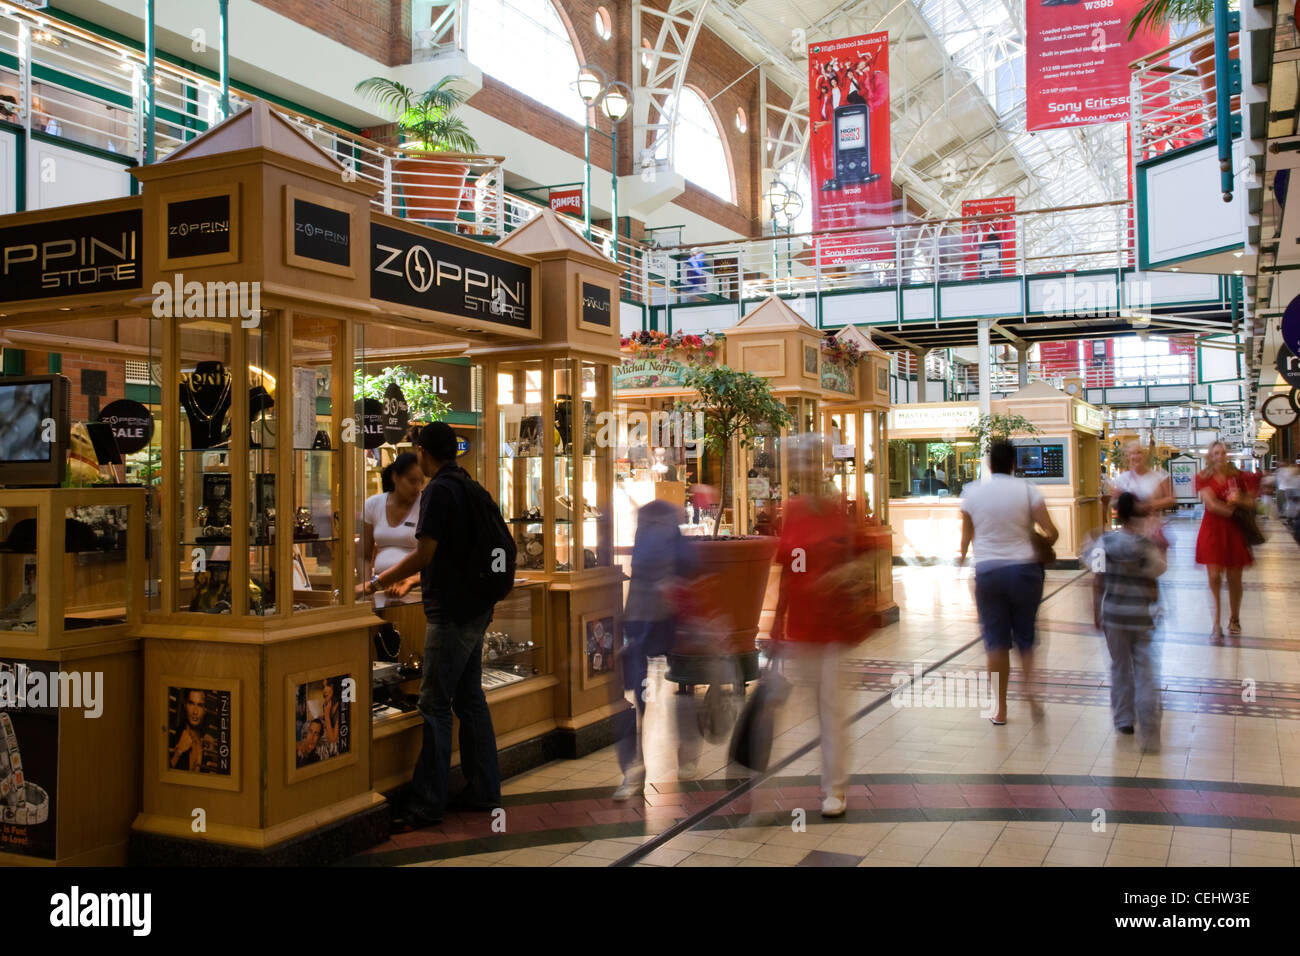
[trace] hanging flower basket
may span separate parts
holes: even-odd
[[[857,345],[851,342],[844,342],[832,336],[825,336],[821,343],[821,351],[824,360],[832,362],[844,368],[851,370],[857,368],[862,358],[862,352]]]
[[[716,357],[716,345],[726,340],[722,333],[707,333],[698,334],[677,332],[670,334],[653,330],[644,330],[621,338],[620,347],[625,354],[635,357],[667,357],[675,353],[684,362],[694,364],[707,364]]]

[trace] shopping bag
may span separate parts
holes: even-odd
[[[776,711],[789,694],[789,681],[775,667],[769,666],[736,723],[730,746],[730,760],[756,772],[765,772],[770,762]]]

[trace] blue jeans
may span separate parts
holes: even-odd
[[[429,816],[440,817],[447,806],[452,745],[453,711],[460,722],[459,736],[461,764],[467,783],[465,798],[477,804],[500,804],[500,777],[495,736],[481,680],[484,632],[491,618],[490,611],[461,626],[444,616],[428,621],[419,708],[424,720],[422,749],[412,779],[412,807]]]
[[[624,644],[618,657],[624,691],[633,691],[635,707],[615,714],[613,727],[620,766],[626,775],[645,777],[643,739],[638,727],[638,720],[643,726],[646,711],[649,658],[663,656],[672,651],[675,635],[675,622],[671,619],[657,622],[631,621],[624,623]],[[678,765],[697,763],[701,743],[696,717],[697,707],[695,696],[674,693],[672,709],[676,718]]]
[[[1042,598],[1044,579],[1043,566],[1037,563],[1026,563],[985,568],[976,566],[975,598],[983,638],[987,651],[1010,650],[1013,640],[1021,653],[1032,650],[1035,643],[1036,614]]]

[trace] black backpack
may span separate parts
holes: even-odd
[[[512,592],[515,577],[517,550],[515,542],[496,503],[489,492],[460,469],[445,472],[446,478],[458,488],[468,526],[472,531],[472,539],[459,549],[456,574],[458,579],[456,589],[447,588],[446,593],[456,593],[458,605],[464,608],[463,616],[467,619],[489,610]]]

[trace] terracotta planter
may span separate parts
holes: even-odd
[[[455,221],[463,201],[470,166],[451,157],[459,154],[415,153],[406,158],[395,161],[393,165],[394,176],[405,210],[405,218],[442,221]]]
[[[1212,40],[1192,48],[1190,56],[1197,72],[1209,120],[1213,122],[1216,117],[1216,100],[1217,96],[1214,51],[1214,43]],[[1239,59],[1238,33],[1231,35],[1229,58],[1235,60]],[[1232,96],[1231,101],[1231,112],[1240,111],[1240,96]]]
[[[778,544],[776,537],[752,536],[743,538],[703,538],[691,540],[700,566],[692,595],[702,616],[718,622],[725,636],[722,643],[726,653],[737,655],[753,653],[771,564]]]

